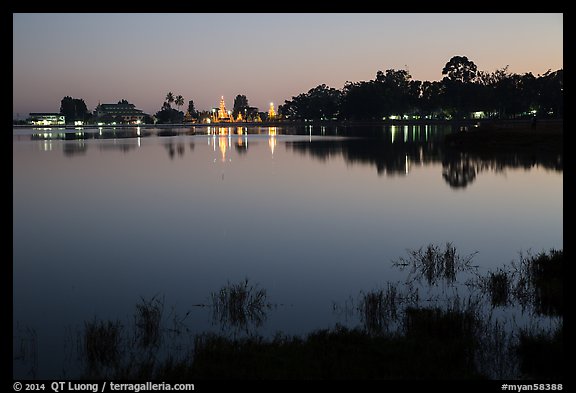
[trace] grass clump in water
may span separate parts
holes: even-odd
[[[156,295],[149,300],[142,298],[140,303],[136,305],[135,323],[136,327],[136,333],[139,345],[145,348],[159,345],[161,340],[161,323],[164,306],[163,300],[158,299]]]
[[[100,373],[102,369],[114,368],[118,366],[121,357],[122,327],[119,321],[104,321],[96,320],[85,322],[85,326],[83,339],[85,358],[87,362],[88,370],[92,370]]]
[[[563,258],[563,251],[551,249],[549,253],[540,253],[535,256],[522,258],[521,263],[521,271],[527,276],[533,290],[533,301],[537,313],[544,315],[563,315],[564,310],[563,303],[563,283],[564,279]]]
[[[405,293],[398,289],[398,286],[388,282],[387,288],[368,292],[361,292],[360,300],[357,309],[360,314],[360,318],[366,331],[372,334],[378,334],[391,331],[398,323],[404,307],[408,304],[414,304],[418,302],[418,291],[412,291]]]
[[[243,328],[247,329],[249,325],[253,324],[257,327],[261,326],[266,318],[266,310],[271,306],[267,301],[267,293],[265,289],[259,288],[255,285],[250,284],[247,278],[245,280],[235,284],[229,282],[217,292],[211,294],[214,318],[219,320],[223,327],[230,325],[234,327]]]
[[[551,249],[549,253],[540,253],[536,255],[521,255],[519,263],[513,263],[511,268],[501,268],[484,276],[479,276],[469,282],[472,287],[477,287],[484,293],[489,295],[492,306],[507,306],[513,303],[526,307],[532,308],[538,315],[551,316],[563,316],[563,251]]]
[[[393,265],[402,269],[410,265],[411,270],[407,280],[415,280],[420,281],[424,278],[428,285],[434,285],[442,280],[450,284],[455,283],[457,273],[471,268],[470,263],[476,252],[466,257],[462,257],[456,252],[456,248],[449,242],[447,242],[444,249],[434,244],[429,244],[424,251],[422,247],[417,250],[408,250],[409,258],[400,257],[398,261],[393,262]]]
[[[496,272],[491,272],[489,276],[488,289],[490,294],[491,302],[492,306],[504,306],[508,304],[509,298],[511,280],[507,271],[500,269]]]
[[[478,276],[476,280],[472,280],[468,283],[473,287],[476,287],[489,296],[492,307],[501,306],[507,306],[509,303],[514,283],[513,280],[513,274],[509,271],[500,268],[495,272],[490,272],[485,276]]]

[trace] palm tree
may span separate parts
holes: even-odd
[[[175,101],[174,96],[172,92],[169,92],[166,97],[166,101],[170,104],[174,102]]]
[[[183,95],[179,95],[175,97],[174,101],[178,109],[184,104],[184,100],[182,96]]]

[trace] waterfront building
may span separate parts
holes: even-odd
[[[105,123],[116,122],[131,124],[138,124],[142,123],[144,118],[146,115],[142,110],[136,109],[134,104],[130,104],[127,100],[123,100],[115,104],[101,104],[99,103],[94,112],[94,114],[97,120],[101,120]]]
[[[29,113],[29,117],[28,120],[30,124],[35,125],[41,126],[60,125],[65,125],[65,115],[58,113]]]

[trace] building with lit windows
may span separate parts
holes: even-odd
[[[59,113],[29,113],[28,121],[33,125],[45,126],[56,125],[65,125],[65,116]]]
[[[116,122],[131,124],[138,124],[142,123],[144,118],[146,115],[142,110],[136,109],[134,104],[130,104],[125,99],[115,104],[99,104],[94,111],[94,114],[97,120],[105,123]]]

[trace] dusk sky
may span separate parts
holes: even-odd
[[[482,71],[491,72],[509,65],[508,72],[522,74],[530,71],[535,75],[563,68],[563,13],[445,14],[441,13],[409,14],[363,13],[181,14],[89,14],[57,13],[51,14],[13,13],[13,114],[23,119],[31,112],[58,112],[64,95],[83,99],[91,112],[98,103],[113,103],[126,99],[150,115],[159,111],[168,92],[185,97],[185,106],[191,98],[199,111],[217,106],[221,95],[231,110],[235,95],[246,94],[250,105],[266,111],[270,102],[277,105],[322,83],[341,90],[346,81],[355,82],[374,79],[378,70],[407,69],[414,80],[440,80],[442,68],[454,55],[467,56]]]

